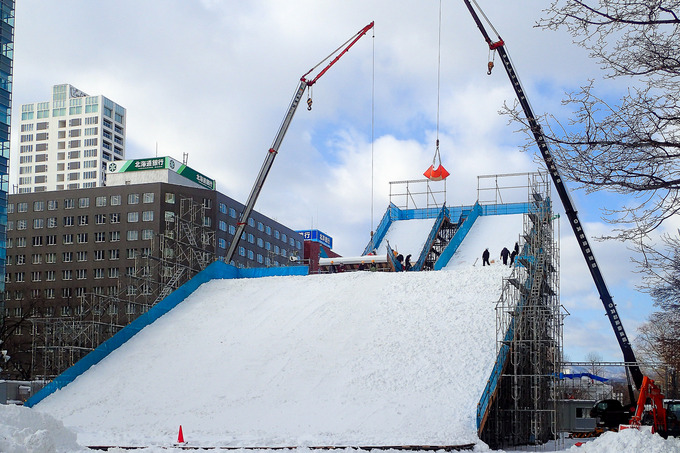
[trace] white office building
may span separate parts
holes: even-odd
[[[126,109],[102,95],[91,96],[68,84],[54,85],[51,101],[23,104],[20,127],[18,193],[24,193],[70,189],[90,188],[104,186],[107,162],[125,160],[125,143]]]

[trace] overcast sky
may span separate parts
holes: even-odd
[[[302,75],[372,20],[376,27],[319,80],[313,89],[313,111],[301,105],[287,134],[255,209],[295,229],[318,228],[334,238],[335,251],[345,255],[360,254],[389,203],[389,182],[419,179],[432,162],[436,135],[439,1],[331,0],[322,1],[120,0],[113,2],[24,0],[17,2],[13,94],[13,124],[19,124],[21,104],[50,100],[53,84],[69,83],[91,95],[103,95],[127,108],[127,158],[169,156],[179,159],[188,154],[188,165],[216,180],[218,190],[244,203]],[[499,60],[492,75],[487,77],[488,48],[461,0],[444,0],[442,5],[441,64],[439,139],[442,162],[451,174],[447,182],[448,205],[471,205],[477,199],[477,175],[538,171],[535,153],[521,153],[518,148],[526,139],[498,113],[504,102],[514,103],[515,95]],[[480,0],[481,6],[503,38],[536,113],[563,115],[560,101],[565,92],[602,77],[597,64],[565,34],[535,29],[544,1]],[[582,360],[593,350],[607,360],[622,360],[615,337],[566,219],[561,220],[561,298],[570,315],[565,322],[565,350],[571,360]],[[639,278],[633,271],[625,244],[596,242],[592,245],[631,337],[652,308],[649,298],[634,291]],[[623,200],[572,193],[589,236],[605,233],[609,227],[599,219],[603,202],[620,204]],[[626,87],[609,81],[604,87],[614,95]],[[12,165],[12,184],[16,183],[16,166]],[[18,134],[13,130],[13,153]]]

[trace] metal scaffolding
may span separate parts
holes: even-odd
[[[116,285],[106,288],[106,295],[102,291],[85,293],[76,298],[60,313],[51,313],[49,309],[38,309],[35,316],[29,318],[32,325],[32,364],[33,374],[36,378],[51,379],[65,370],[153,306],[210,264],[214,260],[215,234],[206,220],[208,207],[188,197],[181,197],[179,205],[179,214],[166,218],[166,230],[148,242],[148,246],[135,255],[134,267],[128,267],[123,276],[118,277]]]
[[[550,196],[550,182],[546,173],[530,174],[528,189],[529,204],[528,213],[524,215],[524,231],[519,241],[520,249],[516,264],[510,277],[504,279],[502,295],[496,307],[497,351],[498,357],[504,357],[495,396],[482,433],[482,439],[495,449],[516,445],[538,445],[557,437],[557,398],[563,336],[563,315],[558,293],[559,283],[559,234],[555,235],[556,218],[553,214]]]

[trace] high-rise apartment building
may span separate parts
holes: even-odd
[[[6,236],[7,214],[7,197],[9,188],[10,129],[13,64],[14,0],[0,0],[0,276],[4,277],[6,261]],[[0,309],[4,310],[4,300],[0,294]],[[0,286],[4,295],[4,278],[1,278]]]
[[[102,95],[91,96],[68,84],[54,85],[51,101],[32,103],[22,105],[19,163],[18,193],[23,193],[100,187],[105,185],[105,171],[107,162],[125,159],[125,137],[126,109]]]

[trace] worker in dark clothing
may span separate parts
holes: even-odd
[[[518,254],[519,253],[515,250],[514,249],[510,256],[510,263],[509,265],[510,267],[514,265],[514,262]]]
[[[488,248],[483,252],[482,256],[483,262],[483,266],[488,265],[490,265],[489,260],[490,254]]]
[[[506,248],[508,247],[504,247],[501,252],[500,255],[503,261],[503,265],[507,265],[508,263],[508,258],[510,254],[510,251]]]
[[[404,269],[404,258],[402,254],[398,254],[398,255],[396,258],[399,264],[401,265],[399,270],[403,271]]]
[[[408,271],[410,270],[412,266],[411,261],[411,254],[410,254],[406,256],[405,263],[405,270]]]
[[[514,246],[514,250],[517,256],[518,253],[519,255],[519,246],[517,241]]]

